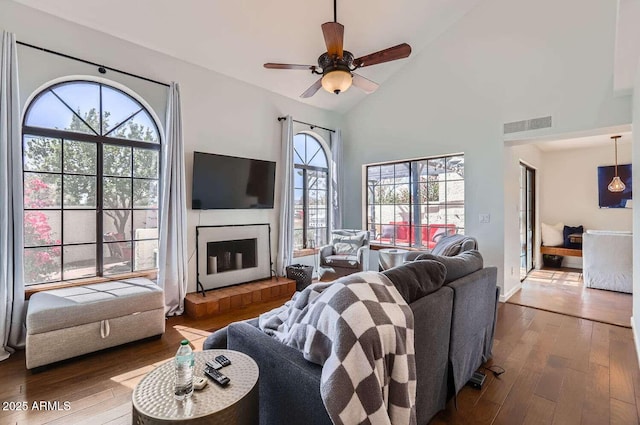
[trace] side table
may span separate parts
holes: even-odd
[[[202,377],[206,361],[212,360],[223,353],[232,363],[219,371],[231,379],[227,387],[221,387],[209,379],[208,385],[202,390],[195,391],[190,398],[180,401],[174,399],[174,364],[173,359],[161,365],[146,375],[134,389],[132,397],[133,410],[131,422],[135,425],[160,424],[204,424],[221,425],[225,424],[252,425],[258,424],[258,388],[257,384],[259,373],[257,364],[251,357],[237,351],[216,349],[195,352],[195,363],[194,374]]]
[[[392,248],[382,249],[378,250],[380,266],[382,270],[386,270],[403,264],[404,254],[409,250]]]

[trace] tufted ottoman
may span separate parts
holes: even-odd
[[[165,329],[164,298],[163,291],[153,282],[143,277],[39,292],[31,296],[28,305],[26,321],[27,330],[26,343],[26,367],[30,369],[58,361],[151,336],[163,334]]]

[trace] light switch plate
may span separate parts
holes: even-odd
[[[479,222],[482,223],[490,223],[490,214],[486,213],[482,213],[480,214],[479,215]]]

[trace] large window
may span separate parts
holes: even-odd
[[[139,102],[118,89],[99,83],[84,81],[71,81],[52,86],[37,95],[28,107],[23,128],[24,240],[25,285],[29,285],[155,269],[157,265],[160,144],[158,128],[148,112]]]
[[[370,232],[373,243],[382,245],[405,246],[421,248],[432,248],[442,236],[457,233],[464,233],[464,155],[456,155],[436,158],[371,165],[366,167],[367,183],[367,228]]]
[[[326,154],[320,142],[314,137],[305,133],[301,133],[294,136],[294,250],[317,247],[327,243],[328,223],[328,163]]]

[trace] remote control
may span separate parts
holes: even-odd
[[[208,382],[205,378],[196,376],[194,376],[193,380],[193,384],[194,390],[201,390],[206,386]]]
[[[204,372],[207,376],[213,380],[219,385],[224,387],[225,386],[229,384],[230,380],[230,379],[218,371],[212,368],[205,368]]]
[[[221,365],[222,365],[222,367],[228,366],[232,363],[231,362],[227,357],[223,355],[218,355],[220,356],[215,357],[215,361]]]
[[[222,368],[223,366],[223,365],[214,360],[210,360],[206,362],[206,366],[215,370],[218,370]]]

